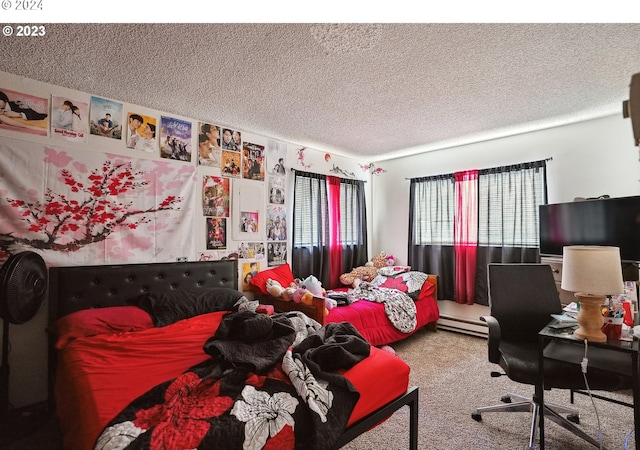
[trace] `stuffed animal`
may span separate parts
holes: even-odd
[[[378,270],[386,266],[387,264],[386,259],[387,255],[383,252],[371,258],[371,261],[367,262],[365,265],[354,268],[351,272],[343,274],[339,278],[341,283],[345,285],[350,285],[354,288],[358,286],[361,281],[372,281],[378,274]]]
[[[385,258],[386,267],[387,266],[394,266],[395,264],[395,257],[392,255],[387,255]]]
[[[270,295],[274,297],[282,297],[282,295],[285,290],[281,283],[277,281],[270,278],[268,278],[266,282],[266,288]]]
[[[289,286],[285,288],[277,281],[269,278],[266,283],[266,287],[269,294],[275,297],[279,297],[286,301],[291,301],[311,305],[313,297],[320,297],[325,299],[325,316],[329,310],[337,306],[337,302],[326,297],[326,290],[322,287],[321,282],[314,276],[312,275],[303,280],[297,279]]]
[[[326,293],[320,282],[315,276],[311,275],[300,282],[300,286],[307,289],[314,295],[320,297],[325,297]]]

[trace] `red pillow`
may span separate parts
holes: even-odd
[[[295,281],[292,271],[288,263],[285,263],[274,268],[261,271],[252,277],[249,283],[260,291],[263,295],[270,295],[266,288],[266,281],[270,278],[280,283],[285,288]]]
[[[423,285],[420,292],[418,299],[418,300],[432,296],[435,292],[435,285],[429,281],[427,280],[426,280]]]
[[[57,338],[55,346],[59,350],[63,348],[71,341],[77,338],[92,336],[100,334],[110,334],[122,332],[145,330],[154,326],[151,316],[144,310],[136,306],[115,306],[117,307],[96,308],[78,311],[62,317],[46,329],[56,334]]]

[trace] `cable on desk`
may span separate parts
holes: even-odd
[[[586,388],[592,403],[595,413],[597,421],[598,437],[598,441],[600,444],[600,450],[602,450],[603,446],[603,439],[601,426],[598,411],[589,386],[586,375],[587,371],[588,361],[587,355],[588,351],[588,343],[587,339],[584,339],[585,349],[584,357],[581,364],[582,372],[585,383]],[[626,449],[626,443],[625,446]]]

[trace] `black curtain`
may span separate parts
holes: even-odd
[[[329,220],[326,176],[307,172],[295,171],[294,192],[293,229],[292,241],[293,245],[292,254],[292,271],[295,276],[302,279],[312,275],[317,277],[324,287],[329,285]]]
[[[455,254],[453,244],[454,196],[454,174],[411,179],[410,190],[409,221],[408,263],[414,270],[439,275],[438,292],[438,298],[453,299],[455,292]]]
[[[340,193],[341,209],[341,230],[342,252],[342,268],[341,273],[350,272],[354,267],[363,266],[368,260],[368,255],[367,251],[368,243],[366,211],[364,181],[360,180],[341,179]]]

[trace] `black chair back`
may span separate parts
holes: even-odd
[[[538,332],[551,320],[550,314],[558,314],[562,312],[562,308],[551,267],[545,264],[516,263],[512,264],[490,263],[488,268],[489,303],[491,314],[500,322],[501,341],[536,341]]]

